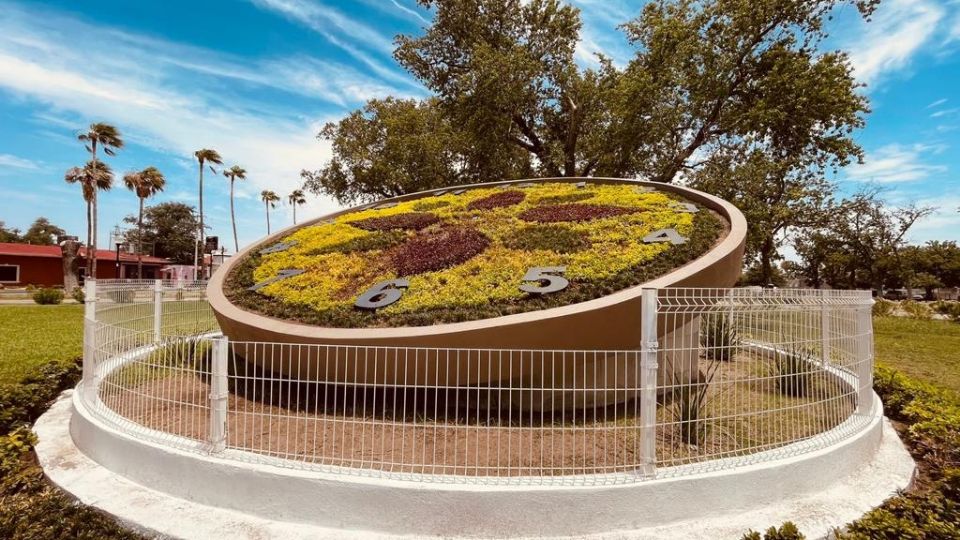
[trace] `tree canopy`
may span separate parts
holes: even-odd
[[[153,246],[153,255],[170,259],[175,264],[192,264],[194,259],[194,253],[197,231],[199,227],[198,215],[193,207],[179,202],[164,202],[155,205],[146,207],[143,214],[143,227],[142,244]],[[137,243],[137,229],[131,229],[126,232],[128,242]],[[124,218],[125,223],[136,224],[139,216],[131,215]]]
[[[867,108],[844,52],[823,51],[824,23],[836,6],[851,5],[867,18],[877,3],[872,0],[657,0],[646,5],[638,17],[620,26],[636,49],[633,58],[622,68],[600,55],[596,67],[578,66],[574,55],[581,29],[580,11],[557,0],[419,0],[434,11],[434,20],[421,36],[398,36],[395,59],[434,94],[425,100],[373,100],[341,121],[326,125],[319,137],[332,141],[334,157],[322,170],[305,173],[307,189],[332,196],[342,203],[394,195],[451,184],[526,176],[594,176],[641,177],[666,183],[691,178],[733,192],[736,185],[716,185],[718,177],[733,182],[766,178],[792,185],[862,156],[849,134],[861,125]],[[804,200],[813,190],[774,190],[766,197],[785,201],[773,207],[797,214],[817,200]],[[783,219],[766,215],[768,223],[751,243],[756,247],[768,241]],[[734,166],[741,157],[753,160],[747,167]],[[770,156],[769,163],[759,164],[760,155]]]

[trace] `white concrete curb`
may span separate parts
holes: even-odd
[[[132,438],[95,419],[66,393],[36,424],[38,458],[49,478],[66,491],[141,531],[177,538],[330,538],[407,536],[667,538],[737,538],[749,528],[759,529],[788,520],[796,522],[809,537],[816,538],[857,517],[911,482],[915,465],[892,428],[879,415],[862,431],[826,449],[735,469],[621,485],[571,486],[503,486],[428,484],[333,475],[224,460],[176,450]],[[878,397],[873,410],[882,411]]]

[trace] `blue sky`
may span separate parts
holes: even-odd
[[[320,167],[330,156],[329,146],[314,137],[324,122],[335,120],[370,98],[389,95],[423,97],[427,92],[400,69],[391,58],[393,36],[420,31],[432,15],[411,0],[244,0],[156,1],[100,0],[96,2],[0,0],[0,220],[23,229],[40,214],[82,237],[85,209],[77,187],[64,184],[63,171],[88,159],[75,134],[94,120],[117,124],[129,145],[109,162],[118,173],[155,165],[167,175],[168,189],[156,199],[196,203],[196,165],[191,153],[201,147],[217,148],[228,164],[246,167],[249,179],[238,187],[238,226],[242,245],[266,233],[259,190],[272,189],[283,196],[300,185],[299,170]],[[882,187],[892,204],[916,202],[938,206],[940,210],[915,228],[910,240],[960,239],[960,33],[960,1],[886,0],[869,24],[861,23],[852,8],[840,10],[831,26],[830,46],[847,49],[873,109],[857,138],[867,152],[867,163],[844,170],[836,178],[846,192],[871,182]],[[637,15],[643,1],[572,0],[582,10],[585,26],[576,57],[585,65],[595,62],[592,52],[603,52],[622,65],[633,53],[615,26]],[[221,175],[207,180],[205,207],[212,234],[229,237],[228,183]],[[111,228],[136,209],[136,198],[119,186],[101,197],[100,242],[105,245]],[[298,216],[309,217],[337,208],[334,202],[313,197]],[[283,205],[273,212],[274,223],[290,224],[290,209]]]

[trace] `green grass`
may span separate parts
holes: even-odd
[[[897,370],[910,377],[960,394],[960,324],[946,321],[912,319],[896,317],[874,317],[874,322],[876,360],[878,364]]]
[[[51,360],[66,362],[82,354],[82,327],[83,305],[72,305],[0,305],[0,383],[15,383],[38,366]]]

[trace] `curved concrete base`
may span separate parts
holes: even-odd
[[[737,537],[750,528],[759,529],[791,519],[812,539],[855,518],[910,483],[915,465],[891,426],[880,416],[872,418],[869,426],[829,448],[734,469],[617,485],[530,485],[508,486],[432,484],[334,475],[225,460],[166,448],[129,437],[91,417],[80,402],[65,394],[35,425],[40,463],[51,480],[66,491],[141,531],[180,538],[327,538],[409,536],[517,537],[702,538]],[[883,410],[877,397],[874,411]]]

